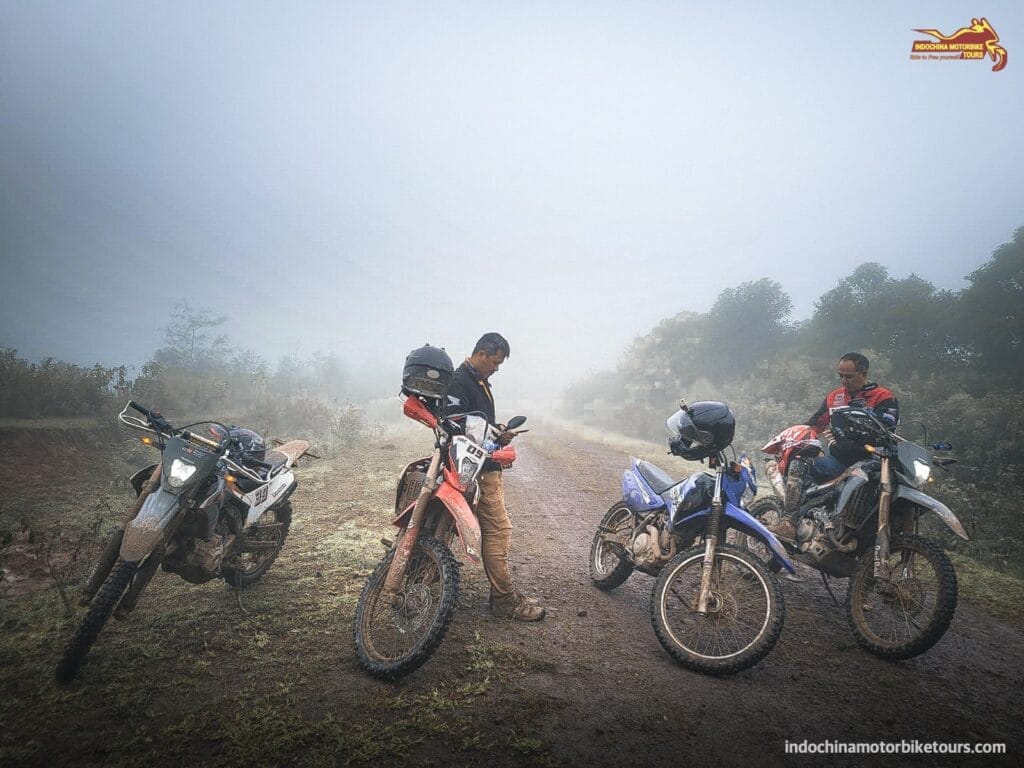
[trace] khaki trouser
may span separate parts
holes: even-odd
[[[505,505],[502,475],[501,471],[491,471],[479,475],[480,497],[476,507],[476,514],[480,524],[482,539],[482,559],[486,575],[491,585],[492,601],[499,601],[514,594],[514,587],[509,567],[508,560],[512,528]]]

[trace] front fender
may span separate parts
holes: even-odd
[[[741,508],[734,505],[730,502],[726,502],[724,512],[729,521],[726,527],[732,527],[747,535],[762,541],[770,550],[774,561],[779,567],[784,568],[791,573],[795,573],[795,568],[776,537],[758,520]],[[690,515],[677,522],[674,527],[680,528],[688,524],[710,516],[710,507]]]
[[[900,484],[895,495],[895,499],[904,499],[916,505],[934,511],[950,529],[964,540],[969,540],[969,536],[956,516],[949,508],[937,500],[917,490]]]
[[[437,489],[436,495],[445,505],[455,520],[458,533],[466,555],[473,563],[479,563],[481,556],[481,534],[478,521],[462,494],[446,482]]]
[[[455,521],[457,531],[465,553],[468,559],[474,563],[479,563],[481,556],[481,534],[479,524],[463,495],[447,483],[442,483],[435,493],[435,497],[442,502]],[[392,523],[396,527],[405,528],[408,524],[415,506],[415,501],[395,517]]]
[[[161,488],[147,496],[138,514],[126,524],[120,555],[124,561],[138,563],[158,546],[163,541],[165,531],[180,509],[180,498]]]

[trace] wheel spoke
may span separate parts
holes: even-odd
[[[677,568],[671,576],[664,592],[666,599],[663,609],[665,624],[673,640],[683,647],[712,658],[721,658],[735,655],[750,647],[764,633],[770,597],[760,578],[743,561],[719,556],[716,560],[708,613],[702,616],[695,611],[695,603],[700,590],[701,558],[694,558]],[[668,596],[674,597],[678,603],[668,604]]]
[[[355,638],[361,661],[368,671],[382,677],[393,677],[411,671],[421,665],[430,655],[445,633],[455,602],[458,586],[458,573],[454,558],[442,543],[433,539],[424,539],[417,543],[409,559],[403,576],[393,594],[384,594],[384,584],[392,559],[390,555],[377,567],[362,595],[356,617]]]
[[[884,569],[884,577],[874,579],[872,561],[864,562],[851,581],[849,611],[851,624],[858,638],[870,650],[888,658],[902,658],[919,653],[931,646],[944,632],[951,618],[956,598],[955,576],[941,551],[928,541],[909,535],[894,543]]]

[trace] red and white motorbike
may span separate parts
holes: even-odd
[[[395,543],[384,541],[389,550],[370,576],[359,599],[354,622],[354,640],[360,663],[369,674],[385,679],[394,679],[408,674],[423,665],[440,644],[448,628],[457,599],[459,584],[458,564],[450,548],[458,537],[465,558],[474,563],[481,563],[481,531],[473,510],[479,498],[477,479],[488,457],[507,469],[517,457],[511,445],[488,451],[497,435],[514,431],[525,422],[525,416],[514,417],[505,427],[488,424],[477,411],[438,418],[418,395],[409,395],[402,410],[406,416],[432,429],[436,438],[433,454],[410,463],[402,473],[397,487],[394,525],[400,529]]]
[[[796,459],[804,457],[815,457],[821,454],[823,449],[823,436],[827,440],[829,436],[820,432],[815,426],[795,425],[784,430],[771,439],[761,450],[772,458],[765,459],[766,475],[779,499],[785,502],[787,494],[787,479],[791,463]],[[789,487],[790,495],[801,490],[796,487]]]

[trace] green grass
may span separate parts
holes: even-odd
[[[996,571],[965,556],[954,553],[948,553],[956,569],[960,596],[963,600],[977,605],[990,615],[1020,627],[1024,626],[1024,580],[1017,577]]]

